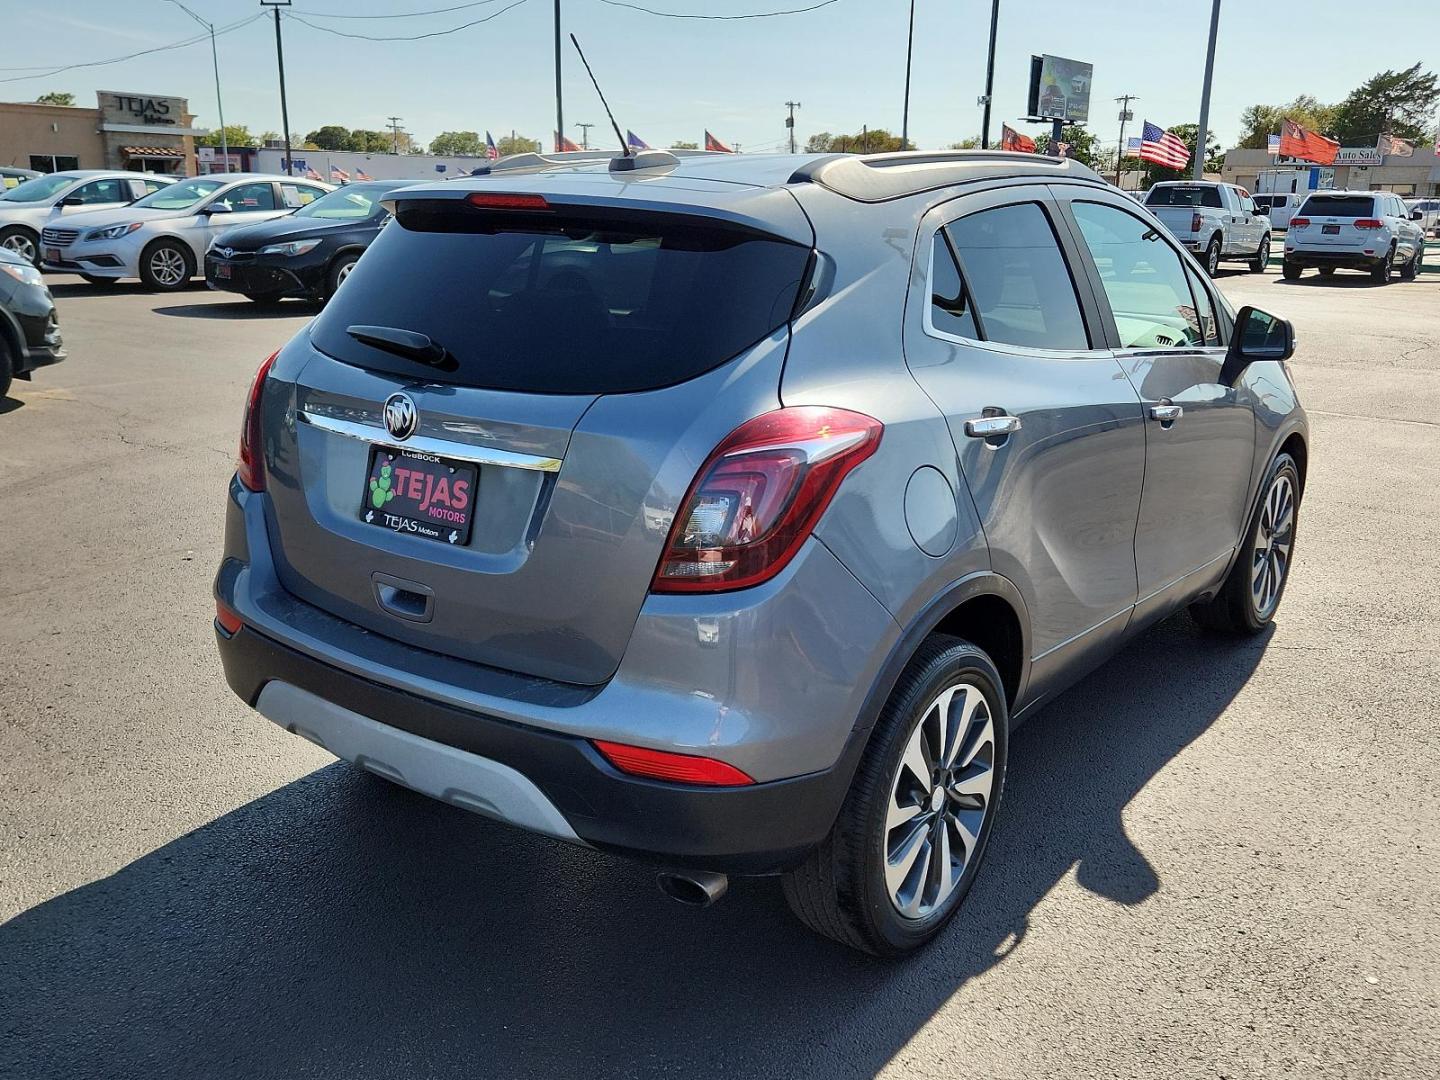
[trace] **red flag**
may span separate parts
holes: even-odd
[[[1036,153],[1036,144],[1033,139],[1018,132],[1007,125],[1002,125],[1001,146],[1002,150],[1030,153]]]
[[[557,152],[569,152],[578,151],[582,148],[569,139],[557,133],[555,143]]]
[[[727,153],[735,152],[732,150],[715,137],[707,130],[704,131],[704,144],[707,151]]]
[[[1340,144],[1319,134],[1308,131],[1295,122],[1286,119],[1282,121],[1279,149],[1281,155],[1325,165],[1334,163]]]

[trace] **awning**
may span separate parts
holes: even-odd
[[[120,151],[127,156],[134,158],[150,158],[183,159],[185,155],[184,150],[178,147],[157,147],[123,146]]]

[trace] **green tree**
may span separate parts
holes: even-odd
[[[902,150],[901,138],[882,128],[863,128],[853,134],[834,134],[822,132],[810,136],[804,147],[806,153],[830,153],[835,152],[872,153]]]
[[[1168,130],[1184,142],[1191,156],[1183,168],[1175,169],[1149,162],[1138,162],[1144,177],[1141,187],[1146,187],[1158,181],[1184,179],[1192,174],[1199,126],[1195,124],[1172,125]],[[1218,140],[1212,130],[1208,135],[1206,149],[1205,172],[1219,172],[1223,165],[1223,154]]]
[[[221,129],[214,129],[208,138],[213,146],[220,146],[222,142],[222,130],[225,141],[232,150],[236,148],[253,148],[260,144],[257,139],[244,124],[230,124]]]
[[[1064,129],[1061,141],[1065,143],[1071,148],[1069,156],[1092,168],[1098,169],[1109,167],[1098,146],[1097,136],[1087,128],[1076,126],[1069,126]],[[1035,137],[1037,154],[1048,155],[1051,150],[1051,136],[1047,133]]]
[[[1376,144],[1381,133],[1390,132],[1406,139],[1416,140],[1426,138],[1440,95],[1440,84],[1435,73],[1421,70],[1421,62],[1401,71],[1383,71],[1363,83],[1335,108],[1333,136],[1346,146],[1367,146]]]
[[[504,136],[497,140],[497,150],[502,157],[520,153],[541,153],[541,144],[539,140],[533,140],[521,135]]]
[[[691,142],[683,141],[675,141],[670,144],[670,149],[675,149],[694,150],[699,149],[699,144],[695,142]]]
[[[384,132],[366,129],[355,129],[350,132],[350,137],[345,148],[352,151],[370,153],[389,153],[392,148],[392,136],[390,132]]]
[[[64,106],[75,106],[75,97],[71,92],[52,91],[41,94],[35,99],[37,103]]]
[[[1301,95],[1289,103],[1277,106],[1258,104],[1247,107],[1241,115],[1242,133],[1237,147],[1251,149],[1266,149],[1268,136],[1280,133],[1282,120],[1289,119],[1314,132],[1325,134],[1333,129],[1336,106],[1323,104],[1311,95]]]
[[[981,140],[979,136],[972,136],[970,137],[947,145],[946,149],[953,150],[959,150],[976,149],[980,148]]]
[[[430,154],[445,156],[470,155],[482,155],[485,150],[483,138],[479,133],[472,131],[449,131],[438,134],[429,144]]]
[[[254,136],[258,146],[265,146],[272,142],[280,141],[281,137],[279,133],[272,131],[266,131]]]
[[[341,125],[326,125],[305,135],[305,142],[312,144],[319,149],[330,151],[341,151],[350,149],[351,131]]]

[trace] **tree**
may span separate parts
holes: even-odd
[[[222,144],[222,131],[224,141],[231,149],[256,147],[259,143],[257,139],[244,124],[230,124],[221,129],[214,129],[208,138],[213,145],[218,146]]]
[[[675,149],[694,150],[699,149],[699,144],[695,142],[691,142],[683,141],[675,141],[670,144],[670,149]]]
[[[1250,106],[1241,113],[1242,135],[1237,147],[1251,149],[1267,149],[1269,135],[1280,134],[1282,120],[1289,119],[1314,132],[1327,133],[1333,128],[1336,106],[1323,104],[1311,95],[1301,95],[1289,103],[1278,106],[1258,104]]]
[[[1363,82],[1335,109],[1333,134],[1344,146],[1368,146],[1377,144],[1380,135],[1387,132],[1412,140],[1425,139],[1430,129],[1430,120],[1440,99],[1440,84],[1435,73],[1422,71],[1418,63],[1402,71],[1384,71]]]
[[[1092,168],[1100,169],[1104,163],[1097,144],[1097,136],[1087,128],[1073,125],[1063,129],[1062,141],[1071,148],[1069,156]],[[1043,155],[1049,154],[1051,149],[1051,136],[1047,133],[1036,137],[1036,153]]]
[[[432,155],[447,156],[479,156],[485,153],[485,145],[481,135],[473,131],[447,131],[439,134],[429,143],[429,150]]]
[[[1149,162],[1138,162],[1144,178],[1142,188],[1159,181],[1182,179],[1192,174],[1199,125],[1193,124],[1172,125],[1168,130],[1184,142],[1191,156],[1183,168],[1175,169]],[[1206,149],[1205,172],[1220,172],[1223,165],[1223,152],[1212,130],[1208,135]]]
[[[947,145],[946,149],[953,150],[963,150],[980,148],[981,140],[979,136],[972,136],[961,141],[952,143]]]
[[[272,142],[282,141],[279,133],[272,131],[265,131],[254,137],[258,146],[265,146]]]
[[[341,125],[326,125],[305,135],[305,141],[315,145],[318,149],[330,151],[341,151],[350,149],[351,131]]]
[[[521,153],[540,153],[542,148],[539,140],[533,140],[521,135],[504,136],[497,140],[497,148],[500,155],[505,156]]]
[[[36,103],[64,106],[75,106],[75,97],[71,92],[51,91],[39,95],[36,99]]]
[[[366,129],[355,129],[350,132],[350,137],[345,148],[352,151],[370,153],[387,153],[392,151],[392,136],[390,132],[384,132]]]
[[[830,153],[835,152],[872,153],[902,150],[901,138],[883,128],[863,128],[854,134],[833,135],[827,131],[810,136],[804,147],[806,153]]]

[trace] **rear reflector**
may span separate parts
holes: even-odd
[[[217,599],[215,621],[227,635],[232,635],[239,631],[243,625],[239,615]]]
[[[483,209],[542,211],[550,210],[550,206],[543,196],[536,194],[473,192],[466,197],[466,201],[469,205]]]
[[[610,764],[622,772],[632,775],[678,783],[708,786],[744,786],[754,784],[753,779],[738,769],[722,761],[698,756],[674,753],[598,740],[593,740],[594,745]]]

